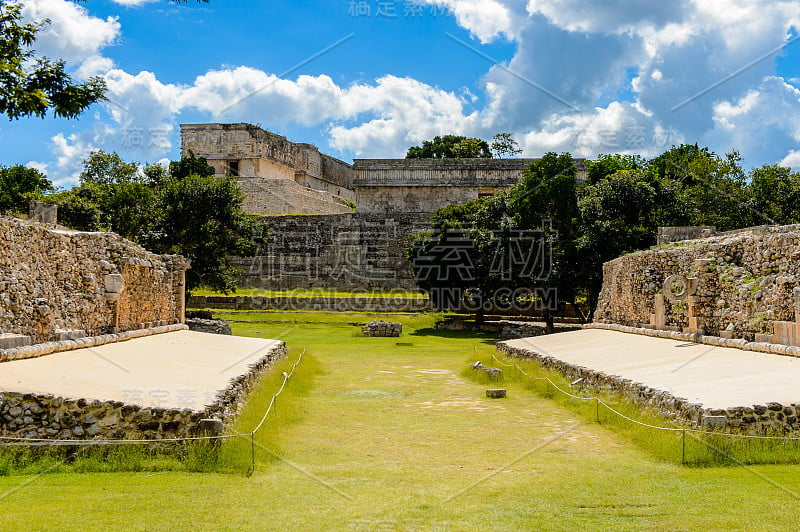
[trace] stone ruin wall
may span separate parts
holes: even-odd
[[[337,289],[354,291],[385,290],[413,290],[418,288],[405,254],[412,234],[427,228],[428,217],[410,213],[388,215],[366,214],[266,217],[269,226],[267,244],[257,256],[233,259],[234,263],[243,273],[237,285],[242,288],[255,288],[275,290],[314,289]]]
[[[623,256],[603,265],[604,281],[595,315],[595,322],[747,340],[745,341],[797,346],[800,319],[800,226],[763,226],[703,239],[672,244]]]
[[[25,339],[34,344],[176,324],[183,321],[185,272],[189,264],[181,257],[156,255],[112,233],[85,233],[54,229],[50,226],[4,217],[0,220],[0,343],[0,348],[25,346]],[[1,345],[10,341],[18,345]]]

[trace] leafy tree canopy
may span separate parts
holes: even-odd
[[[438,159],[447,158],[491,158],[492,154],[488,142],[478,139],[452,135],[446,135],[444,136],[436,136],[432,141],[423,141],[422,145],[409,148],[406,157],[407,159],[420,158],[434,158]]]
[[[41,193],[53,190],[53,186],[46,176],[37,170],[20,165],[5,167],[0,164],[0,213],[26,213],[31,199],[38,197]]]
[[[235,290],[236,271],[229,262],[230,256],[246,256],[258,244],[251,235],[258,233],[260,223],[242,212],[242,194],[231,178],[216,179],[205,160],[192,157],[170,164],[173,175],[157,164],[141,169],[138,164],[124,161],[114,152],[95,151],[85,160],[80,185],[70,190],[52,194],[45,199],[51,203],[59,204],[59,222],[78,230],[110,230],[141,244],[155,253],[180,254],[192,260],[192,268],[187,275],[187,290],[203,285],[222,291]]]
[[[501,159],[504,155],[511,157],[518,156],[522,152],[517,142],[510,133],[499,133],[493,136],[493,141],[491,145],[491,150],[494,156]]]
[[[66,72],[64,62],[60,60],[53,61],[45,57],[37,57],[33,47],[37,34],[50,22],[22,23],[21,4],[0,0],[0,114],[4,114],[11,120],[29,116],[44,117],[49,109],[56,117],[74,118],[95,102],[105,99],[106,83],[101,77],[92,77],[83,83],[75,83]]]

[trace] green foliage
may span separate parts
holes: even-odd
[[[210,177],[215,175],[215,171],[213,167],[209,165],[206,158],[200,157],[195,157],[194,153],[190,151],[189,157],[183,158],[179,161],[174,161],[169,164],[169,172],[171,176],[177,179],[182,179],[192,175],[197,175],[203,177]]]
[[[143,241],[148,247],[160,253],[180,254],[192,260],[192,267],[187,273],[187,291],[202,285],[226,292],[235,289],[236,270],[230,265],[229,258],[234,255],[246,256],[254,250],[252,219],[245,215],[241,209],[242,193],[231,178],[218,178],[190,175],[182,179],[173,178],[161,187],[156,204],[156,231]]]
[[[36,57],[33,48],[37,34],[49,21],[22,24],[21,4],[1,0],[0,5],[0,114],[5,114],[10,119],[31,116],[44,117],[49,109],[57,117],[74,118],[95,102],[105,99],[106,83],[101,77],[92,77],[83,83],[73,83],[71,78],[65,71],[64,61],[52,61],[44,57]]]
[[[102,150],[96,150],[91,152],[87,158],[83,161],[84,168],[80,175],[80,179],[81,183],[90,183],[100,185],[116,185],[142,181],[142,177],[139,172],[139,165],[136,163],[126,163],[116,152],[108,153]]]
[[[765,165],[751,171],[748,188],[749,206],[749,211],[761,213],[763,218],[783,224],[793,224],[800,223],[800,173],[793,172],[788,168],[772,165]]]
[[[586,166],[587,175],[586,180],[586,184],[593,184],[621,170],[634,170],[646,167],[647,163],[641,156],[636,155],[614,154],[601,154],[595,160],[587,161]]]
[[[187,291],[202,285],[223,292],[233,291],[238,273],[230,264],[229,257],[247,255],[260,243],[253,236],[259,229],[263,235],[263,225],[242,212],[242,193],[230,178],[216,179],[211,168],[204,159],[191,157],[170,165],[176,175],[168,174],[161,166],[153,165],[141,169],[138,164],[123,161],[117,154],[95,151],[85,160],[79,187],[47,196],[47,202],[58,204],[60,223],[81,231],[111,230],[146,247],[154,252],[164,254],[180,254],[192,260],[192,266],[187,275]],[[188,172],[201,171],[204,176]]]
[[[593,311],[602,282],[602,264],[623,254],[650,247],[656,243],[657,228],[661,226],[711,225],[722,231],[766,223],[800,223],[800,174],[777,166],[765,166],[751,171],[747,176],[742,169],[740,156],[736,151],[721,157],[696,144],[675,146],[650,161],[631,155],[602,155],[586,164],[587,176],[583,183],[577,184],[574,162],[570,154],[548,153],[525,169],[522,180],[506,195],[501,195],[489,202],[470,202],[465,205],[445,207],[433,217],[432,227],[437,230],[470,226],[496,229],[502,221],[510,218],[515,228],[538,229],[550,221],[559,236],[553,251],[553,272],[544,287],[556,287],[561,302],[581,304],[587,316]],[[428,234],[426,246],[442,245]]]
[[[505,155],[513,157],[523,152],[519,147],[519,145],[510,133],[499,133],[494,136],[491,146],[491,150],[494,156],[498,158],[502,158]]]
[[[43,193],[53,189],[52,184],[42,173],[35,169],[17,165],[7,167],[0,165],[0,213],[27,213],[30,200],[38,197]]]
[[[84,185],[79,187],[49,195],[45,198],[45,202],[58,205],[58,220],[59,224],[81,231],[100,231],[103,226],[103,213],[99,205],[95,187]]]
[[[545,286],[557,289],[559,298],[570,301],[577,295],[575,279],[579,278],[582,262],[578,254],[575,241],[578,235],[578,211],[576,170],[573,158],[567,152],[560,155],[552,152],[546,154],[527,168],[520,183],[511,190],[509,207],[515,223],[521,228],[534,230],[551,225],[558,235],[553,250],[553,268],[548,280],[544,282]],[[552,318],[548,313],[545,317],[552,329]]]
[[[423,141],[422,145],[409,148],[406,158],[410,159],[415,158],[491,158],[492,154],[488,143],[480,139],[451,135],[437,136],[431,141]]]

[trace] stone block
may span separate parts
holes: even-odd
[[[200,434],[210,436],[220,436],[224,431],[224,425],[223,421],[217,418],[211,418],[209,419],[201,419],[198,423],[197,429]]]
[[[12,349],[29,346],[32,344],[32,339],[30,336],[14,334],[0,334],[0,349]]]
[[[507,396],[507,390],[505,389],[487,389],[486,392],[486,397],[489,398],[506,398]]]
[[[377,321],[373,320],[364,327],[363,331],[366,336],[375,337],[399,337],[402,332],[402,324],[391,322]]]
[[[123,276],[119,274],[107,274],[104,278],[104,285],[106,293],[114,293],[118,294],[122,292],[125,286],[125,282]]]
[[[727,417],[724,415],[708,415],[703,417],[703,429],[706,430],[716,431],[725,429],[727,425],[728,421]]]
[[[62,330],[58,329],[53,332],[57,341],[61,341],[76,340],[87,336],[86,331],[82,330]]]

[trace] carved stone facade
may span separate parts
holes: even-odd
[[[327,288],[353,291],[378,289],[383,290],[399,289],[412,290],[418,288],[406,255],[411,235],[427,227],[427,217],[419,214],[398,213],[394,214],[354,214],[343,215],[297,216],[279,216],[266,218],[269,228],[266,245],[257,256],[233,259],[233,263],[243,272],[237,286],[244,288],[256,288],[282,290]]]
[[[524,170],[536,159],[356,159],[354,163],[357,212],[372,213],[394,213],[409,212],[432,213],[448,204],[462,204],[482,196],[489,196],[512,187],[522,178]],[[577,160],[579,180],[586,176],[582,160]]]

